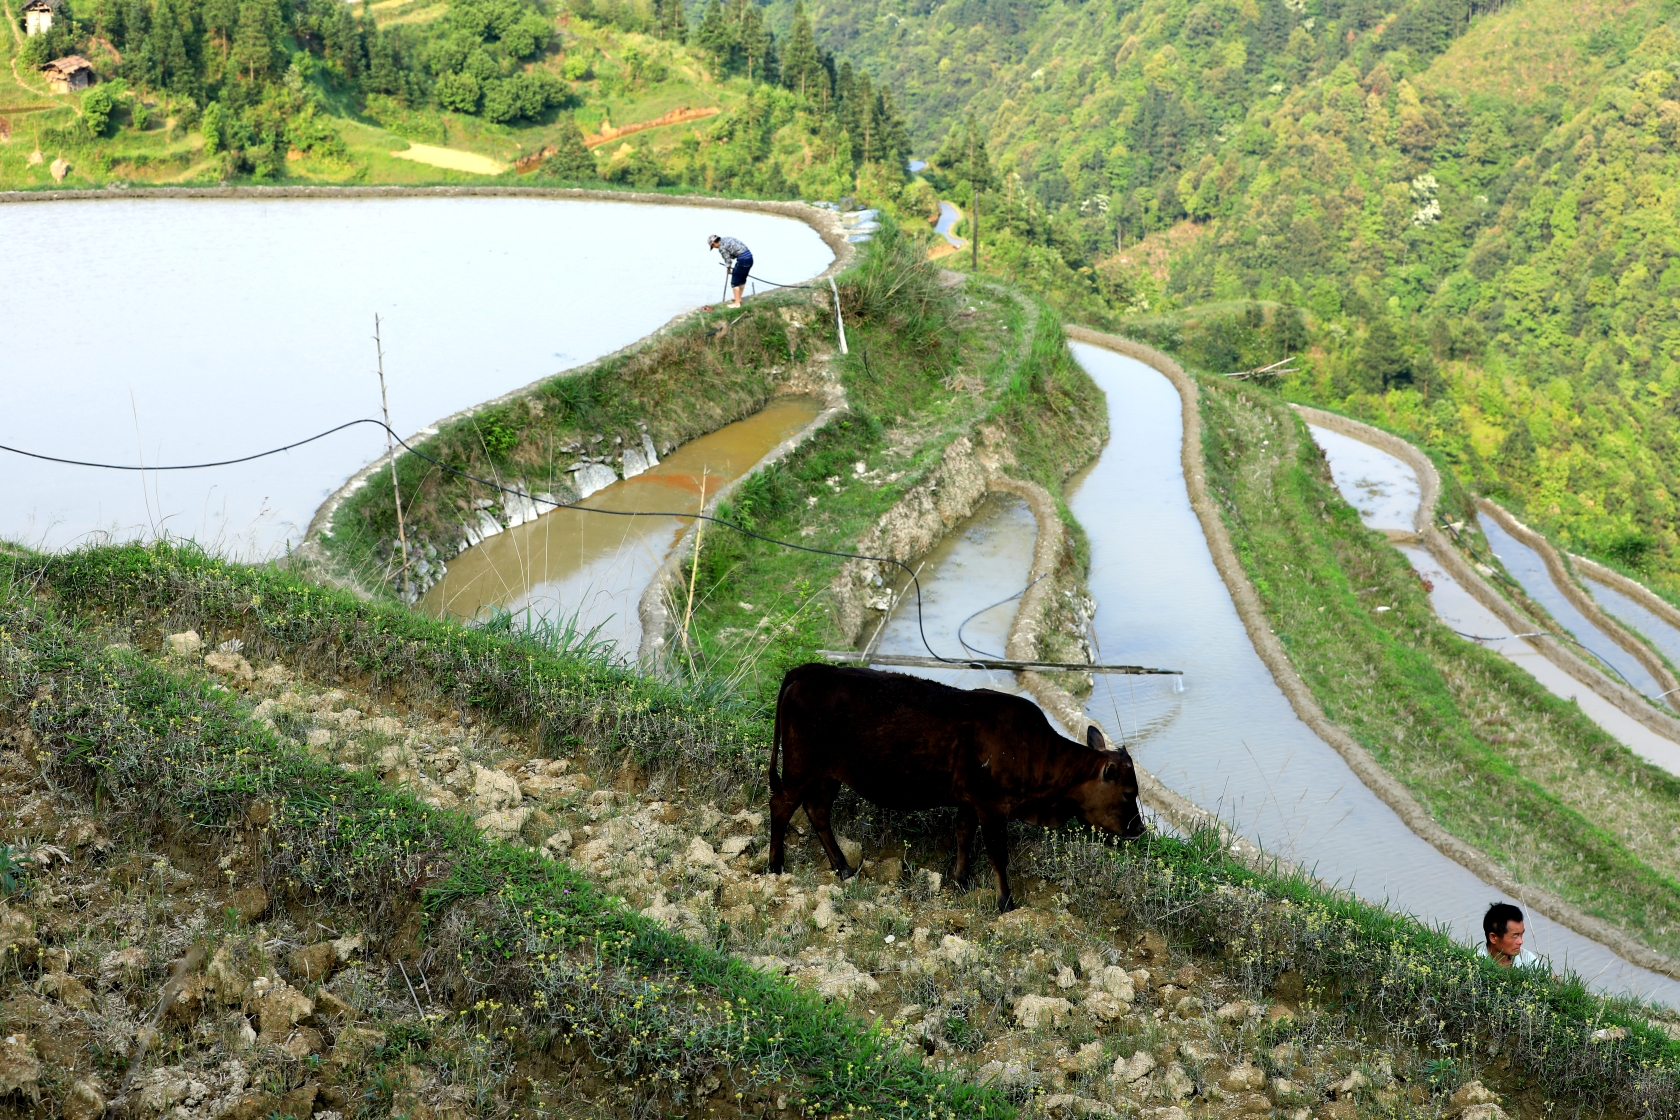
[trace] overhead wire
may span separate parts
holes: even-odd
[[[488,480],[443,462],[410,445],[387,424],[370,417],[344,423],[312,436],[269,450],[232,459],[203,463],[154,466],[139,466],[93,462],[46,455],[0,444],[1,450],[44,461],[105,470],[138,471],[193,470],[245,463],[303,446],[345,429],[364,424],[376,426],[387,432],[404,450],[445,471],[496,491],[557,509],[624,517],[666,517],[708,522],[730,529],[746,537],[784,548],[820,555],[896,565],[908,574],[916,594],[918,633],[930,656],[941,662],[961,665],[961,659],[945,658],[934,650],[926,635],[923,614],[922,593],[917,574],[908,564],[898,559],[823,548],[777,539],[721,518],[701,512],[610,510],[547,499]]]
[[[1636,692],[1641,691],[1611,662],[1573,635],[1565,631],[1559,632],[1543,631],[1505,636],[1483,637],[1452,630],[1460,637],[1481,642],[1502,640],[1506,637],[1517,638],[1548,637],[1573,643],[1591,655],[1594,659],[1607,668],[1629,688]],[[1528,591],[1521,584],[1484,559],[1474,545],[1461,534],[1455,524],[1443,519],[1439,522],[1471,556],[1489,570],[1494,577],[1526,595]]]

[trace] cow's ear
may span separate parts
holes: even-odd
[[[1087,729],[1087,746],[1092,749],[1101,750],[1107,750],[1106,741],[1099,727],[1093,723]]]

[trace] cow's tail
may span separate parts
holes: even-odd
[[[773,795],[781,792],[782,782],[779,770],[779,755],[784,733],[784,706],[785,694],[792,677],[791,673],[785,676],[779,689],[773,725],[772,753],[770,757],[768,772],[768,784]]]

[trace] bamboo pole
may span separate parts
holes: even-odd
[[[390,427],[385,376],[383,372],[382,344],[379,315],[375,313],[375,334],[378,374],[381,392],[382,414],[387,434],[387,442],[395,504],[399,544],[402,555],[403,596],[405,604],[412,602],[412,591],[409,573],[409,561],[394,446],[394,437]]]
[[[697,518],[695,527],[696,531],[691,567],[691,576],[688,589],[682,631],[684,648],[689,657],[691,676],[695,670],[690,634],[690,628],[704,524],[703,520]],[[709,473],[703,469],[700,496],[699,513],[705,513],[706,491]]]

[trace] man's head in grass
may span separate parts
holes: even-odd
[[[1515,963],[1524,955],[1523,944],[1525,930],[1523,910],[1511,903],[1494,903],[1484,915],[1483,924],[1487,955],[1497,963],[1507,967]]]

